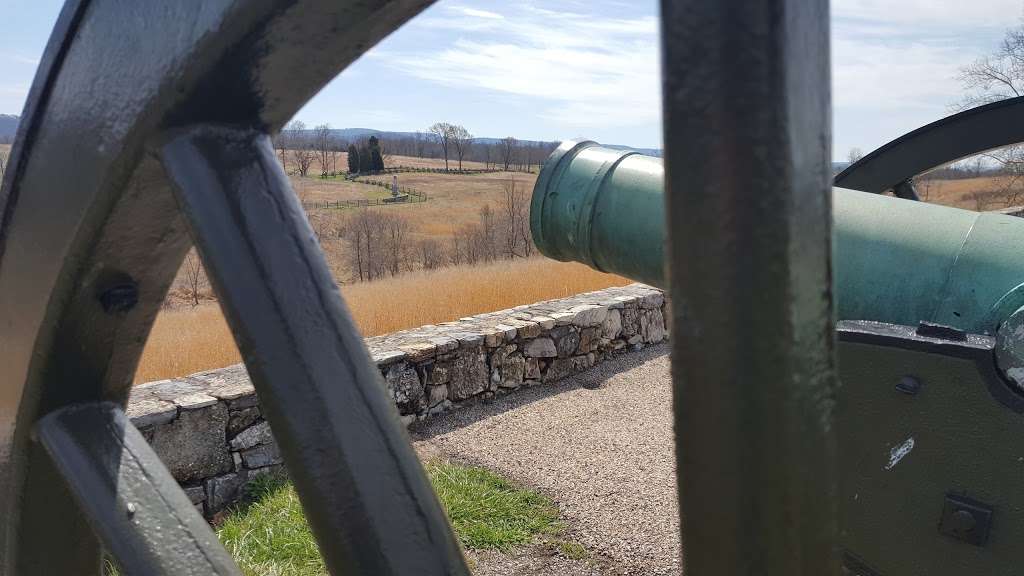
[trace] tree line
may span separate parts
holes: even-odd
[[[452,265],[472,265],[516,258],[528,258],[536,252],[529,231],[529,199],[527,189],[513,179],[504,184],[504,192],[495,208],[486,203],[478,210],[478,221],[452,230],[452,234],[445,238],[414,238],[411,220],[397,211],[368,208],[351,211],[320,211],[310,214],[311,224],[325,252],[353,282],[376,280],[416,270],[430,270]]]
[[[303,177],[308,176],[315,163],[319,164],[321,177],[338,173],[338,160],[343,152],[347,152],[348,158],[343,170],[353,174],[379,171],[389,167],[391,156],[395,155],[444,160],[446,171],[453,162],[460,171],[465,160],[482,163],[489,169],[512,171],[530,171],[541,164],[557,146],[558,142],[536,142],[522,141],[510,136],[496,141],[476,138],[464,126],[447,122],[438,122],[430,126],[426,132],[417,132],[409,136],[376,136],[350,141],[335,134],[328,124],[321,124],[309,129],[303,121],[296,120],[287,124],[284,129],[273,138],[273,145],[285,170]]]

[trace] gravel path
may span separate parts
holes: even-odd
[[[592,555],[588,562],[569,561],[535,546],[515,554],[472,554],[476,574],[483,576],[521,574],[591,574],[680,575],[680,550],[672,434],[668,345],[659,345],[606,362],[587,372],[550,386],[540,386],[454,412],[413,429],[415,444],[422,457],[444,457],[480,464],[542,491],[557,503],[570,527],[566,538],[582,543]]]

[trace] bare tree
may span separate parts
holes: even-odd
[[[449,147],[451,143],[453,126],[448,123],[440,122],[434,124],[428,128],[428,131],[440,146],[442,150],[445,162],[445,170],[448,171]]]
[[[1024,95],[1024,23],[1007,31],[998,49],[993,53],[982,57],[961,69],[959,78],[966,92],[959,101],[952,105],[953,110],[962,110],[1018,96]],[[998,190],[979,191],[975,198],[977,206],[987,205],[990,201],[981,199],[1002,195],[1007,206],[1016,202],[1021,191],[1017,186],[1024,175],[1024,146],[1014,145],[982,154],[989,165],[995,164],[1006,178],[1002,180]],[[983,163],[979,157],[976,162],[980,172]]]
[[[935,187],[936,183],[934,179],[926,175],[914,177],[913,180],[914,188],[917,193],[919,199],[926,202],[929,201],[931,194]]]
[[[462,171],[462,162],[464,157],[469,150],[472,143],[472,134],[464,127],[460,125],[452,125],[450,137],[458,158],[459,167],[459,171]]]
[[[382,247],[388,273],[392,276],[396,276],[401,273],[402,269],[408,267],[409,248],[407,238],[410,231],[409,221],[401,215],[390,213],[386,215],[382,214]]]
[[[497,259],[498,250],[497,241],[497,224],[495,214],[493,210],[489,204],[485,204],[479,209],[480,229],[481,236],[476,240],[482,250],[482,258],[486,261],[492,261]]]
[[[461,264],[463,253],[462,244],[463,236],[460,231],[453,228],[452,232],[450,236],[452,243],[451,249],[449,255],[449,259],[452,265],[457,266]]]
[[[302,147],[291,150],[293,159],[296,164],[299,176],[306,177],[314,159],[315,159],[315,153],[311,150]]]
[[[857,162],[863,157],[863,153],[861,149],[857,147],[852,147],[849,152],[847,159],[852,164]]]
[[[202,266],[201,260],[193,249],[187,255],[184,262],[184,271],[187,289],[191,298],[193,306],[197,306],[200,302],[200,291],[206,284],[206,276]]]
[[[443,256],[441,247],[437,241],[432,239],[423,239],[418,242],[416,248],[418,261],[421,268],[425,270],[431,270],[441,267],[443,263]]]
[[[321,168],[321,178],[325,178],[328,175],[332,152],[332,144],[330,134],[330,126],[327,124],[322,124],[314,128],[313,137],[313,142],[319,161]]]
[[[501,242],[506,258],[527,257],[532,254],[533,248],[529,227],[528,199],[525,189],[517,185],[516,181],[512,179],[504,183],[504,193],[501,199],[501,213],[503,238]]]
[[[508,172],[510,165],[514,159],[514,155],[517,145],[517,140],[510,136],[502,140],[501,143],[500,153],[504,166],[504,170]]]
[[[7,151],[0,151],[0,183],[3,180],[8,162],[8,158],[9,154]]]
[[[286,127],[284,131],[287,135],[285,140],[291,149],[292,158],[295,163],[299,175],[303,177],[307,176],[310,167],[315,156],[314,152],[308,148],[308,143],[304,133],[306,129],[304,122],[296,120],[289,123]]]

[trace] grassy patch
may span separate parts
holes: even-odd
[[[508,549],[531,542],[536,535],[558,535],[562,530],[557,509],[547,498],[537,493],[517,486],[498,475],[485,469],[443,462],[427,464],[428,475],[451,521],[457,537],[469,549]],[[259,477],[249,485],[246,501],[217,528],[219,538],[247,576],[323,576],[326,570],[294,489],[277,477]],[[587,557],[586,549],[575,542],[552,540],[559,553],[569,558],[580,559]],[[107,565],[107,574],[118,574],[112,565]]]
[[[589,557],[589,553],[583,545],[575,541],[555,540],[552,543],[560,555],[572,560],[582,560]]]
[[[433,463],[427,465],[427,471],[442,504],[448,514],[456,534],[466,548],[483,548],[506,549],[527,543],[537,534],[554,534],[562,530],[558,520],[558,511],[547,498],[535,492],[517,487],[505,479],[485,469],[446,463]]]
[[[219,538],[246,575],[302,576],[327,574],[314,538],[308,526],[296,493],[290,485],[273,486],[258,485],[253,494],[257,500],[227,518],[217,531]]]

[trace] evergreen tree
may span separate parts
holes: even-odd
[[[371,136],[368,141],[368,148],[370,159],[371,170],[376,171],[384,171],[384,166],[383,157],[381,152],[379,139],[375,136]]]
[[[373,171],[373,166],[371,152],[369,148],[364,146],[359,151],[358,158],[359,156],[359,172],[367,173]]]
[[[350,144],[348,147],[348,171],[351,173],[356,173],[360,172],[360,163],[359,161],[360,155],[355,144]]]

